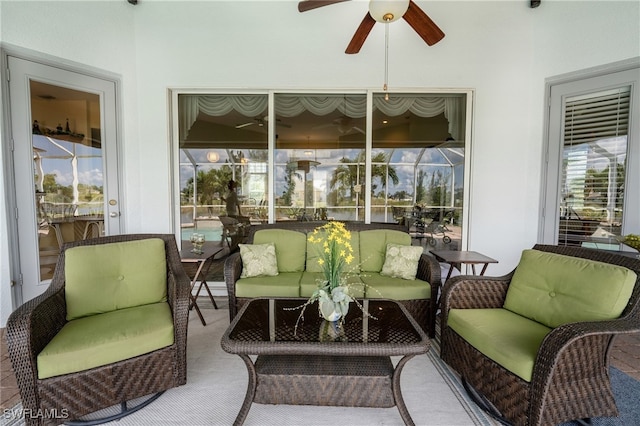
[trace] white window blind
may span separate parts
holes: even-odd
[[[565,145],[587,143],[628,134],[630,87],[625,87],[598,93],[568,98],[565,104],[565,117],[564,140]]]
[[[620,234],[623,214],[624,188],[629,118],[630,87],[623,87],[615,89],[565,98],[563,113],[564,118],[563,133],[563,161],[561,187],[561,216],[559,226],[559,245],[584,245],[602,239],[610,239]]]

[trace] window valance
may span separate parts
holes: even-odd
[[[465,115],[464,98],[460,96],[445,96],[411,95],[402,94],[392,96],[389,100],[385,100],[380,96],[373,96],[373,108],[379,110],[389,116],[398,116],[409,111],[420,117],[433,117],[443,113],[449,124],[449,132],[455,140],[461,140],[464,133],[464,119]],[[267,95],[183,95],[179,97],[180,109],[182,113],[180,129],[180,139],[185,140],[190,128],[195,122],[200,113],[212,116],[223,116],[234,110],[248,117],[266,115],[268,100]],[[326,115],[336,110],[348,117],[355,118],[361,118],[366,116],[366,96],[319,95],[309,96],[278,94],[275,99],[275,112],[277,117],[294,117],[308,111],[316,115]]]

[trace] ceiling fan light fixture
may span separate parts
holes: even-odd
[[[371,0],[369,3],[369,13],[373,19],[378,22],[385,23],[393,22],[403,17],[409,7],[409,0]]]

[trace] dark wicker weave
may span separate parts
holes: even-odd
[[[430,255],[423,254],[419,262],[416,278],[429,282],[431,286],[431,297],[427,299],[405,300],[400,301],[429,336],[433,338],[435,334],[435,318],[437,309],[438,297],[441,284],[440,264]],[[228,294],[230,321],[234,318],[242,305],[251,299],[236,297],[235,284],[240,277],[242,269],[242,261],[240,256],[237,252],[230,255],[225,261],[224,274]],[[252,226],[246,243],[252,244],[254,233],[262,229],[287,229],[307,233],[327,222],[284,221],[271,224]],[[345,222],[347,229],[353,231],[360,231],[376,229],[392,229],[407,232],[406,227],[392,223],[378,223],[366,224],[362,222]]]
[[[22,405],[27,414],[46,413],[56,413],[66,418],[51,419],[46,416],[36,417],[24,416],[28,425],[55,424],[78,418],[92,412],[136,398],[166,390],[186,383],[186,345],[190,282],[182,267],[174,235],[139,234],[135,235],[119,235],[79,241],[65,244],[60,254],[52,282],[43,294],[27,302],[14,311],[8,320],[6,332],[9,353],[20,391]],[[174,322],[174,344],[147,354],[113,364],[84,371],[40,380],[37,371],[36,357],[49,342],[60,330],[66,322],[65,287],[65,253],[68,248],[83,245],[94,245],[143,239],[159,238],[164,240],[167,259],[168,302],[171,306]]]
[[[640,260],[620,255],[585,248],[536,245],[533,249],[619,265],[631,269],[638,275],[633,293],[627,306],[620,317],[616,320],[571,323],[555,328],[545,338],[539,350],[534,366],[531,384],[524,381],[483,355],[446,325],[449,309],[482,308],[502,308],[513,272],[503,277],[465,276],[454,277],[446,282],[442,294],[441,357],[494,405],[506,419],[517,425],[555,425],[565,421],[602,416],[617,416],[618,412],[609,381],[609,357],[613,339],[616,335],[640,332]]]
[[[323,320],[318,313],[317,302],[307,307],[303,318],[298,321],[304,299],[275,299],[257,298],[249,301],[241,310],[222,337],[221,346],[227,352],[239,355],[248,369],[249,381],[245,400],[233,425],[242,425],[253,403],[274,404],[367,407],[397,407],[405,424],[414,425],[403,399],[400,386],[402,369],[410,359],[429,350],[430,340],[402,305],[394,301],[378,299],[368,301],[368,310],[375,318],[365,317],[361,310],[352,303],[343,325],[343,332],[337,342],[320,338]],[[394,367],[390,356],[403,356]],[[256,355],[255,363],[251,358]]]

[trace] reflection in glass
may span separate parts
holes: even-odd
[[[558,235],[558,244],[602,249],[617,250],[619,246],[617,238],[621,233],[624,209],[625,187],[630,94],[629,86],[601,92],[567,98],[564,107],[564,131],[559,230]]]
[[[372,157],[372,218],[378,216],[387,222],[395,221],[404,224],[415,237],[433,248],[459,250],[462,231],[465,151],[464,130],[465,126],[464,113],[466,107],[465,98],[461,96],[443,95],[394,94],[385,100],[384,94],[375,94],[374,99]]]
[[[275,154],[275,170],[276,220],[325,220],[331,218],[338,220],[364,220],[364,203],[363,194],[365,165],[364,160],[366,112],[366,96],[362,94],[341,95],[275,94],[276,117],[283,122],[295,122],[294,129],[278,131]]]
[[[65,242],[104,235],[103,163],[102,156],[100,99],[98,95],[33,81],[30,81],[31,102],[33,163],[34,171],[36,216],[38,223],[38,238],[41,281],[51,279],[60,249]]]
[[[268,140],[267,134],[268,122],[267,95],[179,95],[180,157],[180,218],[183,245],[193,232],[204,234],[207,241],[222,241],[222,226],[217,217],[226,214],[225,194],[230,180],[237,181],[237,191],[243,222],[253,221],[262,222],[267,220],[268,196],[267,152]]]
[[[465,169],[466,94],[391,93],[387,101],[383,94],[374,94],[368,110],[366,92],[345,94],[289,93],[273,93],[274,111],[268,111],[268,94],[224,95],[179,95],[181,222],[184,235],[202,231],[224,211],[223,195],[229,179],[237,180],[242,212],[252,223],[287,220],[349,220],[364,221],[368,214],[371,222],[398,222],[406,225],[414,236],[448,249],[460,249]],[[268,186],[269,140],[274,143],[273,158],[273,189]],[[372,150],[367,152],[367,132],[371,132]],[[367,127],[367,110],[371,111],[371,129]],[[273,217],[269,217],[269,201],[274,202]],[[370,165],[371,179],[367,183],[367,169]]]

